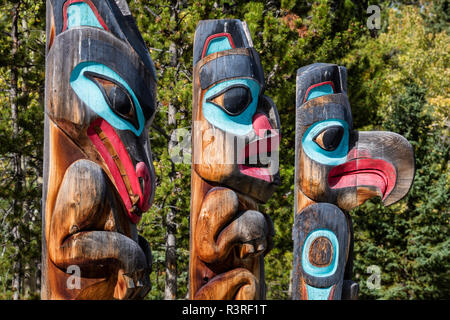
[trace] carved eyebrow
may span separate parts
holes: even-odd
[[[235,54],[225,55],[212,60],[203,65],[199,73],[200,83],[202,89],[205,90],[213,84],[223,80],[242,77],[247,77],[255,79],[263,86],[264,84],[264,78],[261,66],[254,60],[258,58],[256,51],[252,48],[247,48],[250,55],[240,54]]]

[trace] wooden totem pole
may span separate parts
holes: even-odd
[[[47,0],[46,105],[45,110],[45,169],[43,199],[43,252],[42,299],[126,299],[143,298],[150,288],[151,251],[148,242],[137,234],[136,224],[151,205],[154,192],[154,172],[148,134],[148,128],[155,112],[156,76],[153,64],[125,0]]]
[[[276,108],[271,99],[264,95],[264,76],[258,54],[254,49],[246,24],[238,20],[209,20],[200,22],[196,30],[194,45],[193,129],[193,159],[191,187],[190,248],[190,299],[263,299],[265,295],[264,268],[264,255],[272,248],[273,224],[269,217],[258,211],[258,204],[267,201],[279,183],[278,158],[279,132],[279,118]]]
[[[392,132],[360,132],[352,130],[352,115],[347,95],[346,68],[331,64],[317,63],[298,69],[297,76],[296,119],[295,212],[293,232],[294,248],[294,256],[293,299],[317,300],[322,299],[356,299],[359,288],[357,284],[351,281],[352,268],[353,235],[351,219],[347,211],[360,205],[370,198],[381,197],[385,206],[395,203],[407,194],[414,178],[414,156],[412,147],[404,137]]]

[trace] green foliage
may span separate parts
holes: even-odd
[[[35,285],[38,275],[38,264],[40,260],[41,242],[41,225],[40,210],[43,146],[43,93],[45,37],[45,6],[43,1],[25,1],[2,2],[0,9],[0,27],[2,31],[0,38],[0,107],[0,273],[0,298],[12,298],[15,293],[17,298],[35,298],[39,295]],[[17,11],[17,36],[18,44],[15,52],[13,51],[12,22],[13,15]],[[12,281],[15,272],[20,280],[17,288],[19,292],[12,291]],[[13,116],[11,104],[17,104],[17,118]],[[16,95],[12,95],[11,87],[16,89]]]
[[[290,274],[292,267],[292,231],[294,198],[295,94],[296,69],[314,62],[340,63],[348,68],[349,94],[356,128],[368,130],[390,130],[404,135],[414,147],[416,156],[416,176],[414,184],[407,198],[388,208],[383,207],[379,200],[370,201],[352,212],[355,234],[355,280],[360,282],[362,299],[432,299],[449,297],[449,213],[448,209],[450,177],[448,172],[449,142],[448,137],[449,75],[448,1],[422,1],[416,6],[408,6],[396,1],[315,0],[245,1],[240,0],[192,1],[161,0],[155,1],[134,0],[128,2],[156,66],[158,77],[158,109],[150,135],[157,182],[154,204],[137,228],[151,244],[154,262],[151,277],[153,287],[146,299],[164,299],[167,231],[173,227],[167,223],[171,214],[175,214],[177,265],[177,299],[186,298],[188,283],[190,191],[190,162],[188,153],[184,163],[173,162],[172,155],[179,140],[171,134],[182,129],[190,130],[192,105],[192,57],[194,33],[199,20],[208,19],[235,18],[247,21],[256,50],[260,53],[266,79],[266,93],[277,105],[282,123],[280,165],[282,184],[268,202],[261,209],[271,217],[275,226],[274,248],[266,257],[265,272],[269,299],[289,299]],[[40,250],[40,207],[43,147],[44,49],[44,1],[21,0],[20,8],[19,49],[13,61],[10,51],[11,10],[14,2],[1,2],[0,25],[3,32],[0,36],[0,172],[0,299],[13,297],[11,282],[16,262],[22,262],[22,273],[27,262],[33,269]],[[11,71],[15,67],[18,71],[19,136],[13,138],[10,101]],[[19,194],[14,188],[15,176],[11,159],[16,153],[26,159],[25,182]],[[366,22],[368,4],[378,4],[381,9],[382,29],[375,31],[367,31]],[[366,286],[367,268],[370,264],[381,267],[381,288],[373,291]],[[8,211],[16,201],[27,205],[13,215]],[[18,244],[16,234],[17,230],[22,237]]]
[[[386,31],[375,38],[364,37],[359,40],[354,51],[345,56],[344,63],[349,69],[349,92],[356,126],[361,128],[387,130],[399,133],[409,140],[415,151],[416,174],[413,186],[405,199],[388,208],[383,207],[379,200],[370,201],[352,212],[355,232],[355,273],[361,287],[361,298],[374,299],[448,299],[450,276],[448,266],[450,261],[449,232],[449,187],[450,177],[448,166],[450,148],[448,124],[448,85],[447,81],[449,36],[443,32],[430,34],[416,7],[403,7],[400,12],[393,10],[389,12],[389,25]],[[369,289],[365,282],[368,278],[367,268],[370,264],[381,267],[381,288],[377,290]]]

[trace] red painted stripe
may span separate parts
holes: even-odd
[[[220,33],[209,36],[206,40],[202,53],[202,58],[206,57],[205,56],[206,51],[209,45],[210,41],[216,38],[223,37],[227,37],[229,41],[232,48],[235,48],[235,45],[232,39],[231,34],[227,33]]]
[[[335,289],[336,285],[333,285],[330,291],[328,298],[328,300],[334,300],[333,296],[334,296]]]
[[[119,171],[114,161],[94,129],[95,123],[88,128],[87,132],[88,136],[104,160],[106,164],[112,175],[116,185],[116,187],[121,197],[128,212],[128,214],[132,206],[131,207],[131,202],[125,185],[122,179]]]
[[[309,300],[308,298],[308,294],[306,284],[302,279],[302,293],[301,295],[303,300]]]
[[[333,82],[329,81],[325,81],[327,82],[323,82],[316,84],[315,84],[309,87],[305,95],[303,103],[305,103],[307,99],[309,93],[312,88],[313,90],[313,88],[325,85],[331,85],[332,88],[334,93],[336,93],[336,91],[334,87]]]
[[[106,24],[100,15],[98,11],[94,5],[91,1],[92,0],[69,0],[64,4],[63,9],[63,20],[64,18],[62,32],[66,30],[68,22],[67,21],[67,10],[70,5],[75,3],[79,3],[82,2],[88,4],[96,17],[101,26],[107,31],[109,31],[109,30]]]
[[[146,196],[144,197],[138,180],[138,176],[127,151],[119,137],[112,127],[104,120],[100,118],[91,124],[88,130],[88,135],[91,140],[103,158],[113,176],[115,184],[128,212],[129,218],[134,223],[138,223],[142,217],[132,213],[131,214],[132,204],[129,195],[119,170],[112,157],[97,134],[94,129],[96,127],[100,128],[105,134],[111,143],[124,167],[130,182],[133,193],[139,195],[139,201],[138,206],[142,213],[148,210],[149,206],[148,202],[151,191],[151,186],[150,175],[147,168],[143,170],[144,163],[139,163],[139,175],[144,178]]]

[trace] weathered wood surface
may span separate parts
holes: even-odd
[[[195,34],[194,49],[193,134],[193,159],[191,189],[190,248],[190,277],[189,290],[191,299],[221,300],[226,299],[264,299],[266,290],[264,279],[264,256],[271,248],[274,229],[269,217],[258,211],[258,203],[267,201],[279,183],[279,174],[276,161],[279,141],[279,119],[276,108],[270,98],[264,96],[264,78],[258,56],[252,47],[252,42],[245,24],[238,20],[209,20],[200,22]],[[264,153],[272,154],[265,164],[258,158]]]
[[[396,133],[388,132],[360,132],[353,130],[352,115],[347,95],[346,68],[331,64],[317,63],[299,69],[297,74],[295,187],[295,215],[293,232],[294,246],[294,256],[293,299],[357,299],[358,285],[351,281],[352,269],[353,235],[351,219],[346,212],[374,197],[381,197],[384,204],[389,205],[402,199],[408,192],[414,177],[414,156],[412,147],[406,139]],[[311,240],[316,236],[319,240]]]
[[[150,289],[151,251],[148,242],[137,234],[136,224],[152,202],[154,191],[154,174],[148,134],[148,128],[155,110],[156,78],[152,62],[129,11],[126,1],[81,0],[77,1],[47,0],[46,110],[43,209],[43,250],[42,299],[142,299]]]

